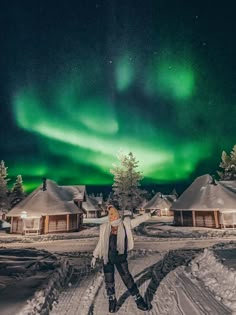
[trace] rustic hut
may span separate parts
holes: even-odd
[[[177,194],[166,194],[168,195],[163,195],[163,197],[167,199],[171,204],[175,201],[177,200],[178,196]]]
[[[73,190],[65,188],[67,186],[58,186],[53,180],[45,180],[44,183],[18,204],[10,211],[8,212],[7,217],[11,217],[11,233],[40,234],[75,231],[80,229],[82,222],[82,211],[74,202],[74,197]]]
[[[98,205],[101,210],[101,216],[105,216],[108,215],[107,206],[107,202],[105,202],[104,198],[102,193],[95,195],[93,194],[89,196],[94,199],[95,199]]]
[[[86,218],[97,218],[101,217],[102,208],[100,206],[97,199],[90,196],[86,194],[85,195],[85,201],[82,202],[82,209],[84,212]]]
[[[143,212],[146,213],[150,212],[151,210],[155,210],[157,211],[157,215],[162,216],[169,216],[174,214],[172,213],[174,212],[170,211],[170,207],[172,204],[166,197],[159,192],[155,194],[151,200],[146,203],[143,207]]]
[[[136,213],[140,214],[144,214],[145,212],[144,206],[146,205],[148,201],[145,199],[137,206],[137,208],[135,210]]]
[[[234,227],[236,224],[236,182],[215,181],[210,175],[206,174],[195,179],[195,180],[172,205],[170,209],[174,211],[174,222],[179,225],[202,227],[208,227],[217,228]]]

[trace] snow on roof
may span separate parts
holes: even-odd
[[[236,210],[236,183],[222,181],[214,181],[210,175],[206,174],[196,178],[194,181],[183,193],[171,206],[171,210],[198,210],[202,211],[215,210],[219,210],[222,212],[230,210]]]
[[[177,200],[177,196],[175,194],[171,194],[169,195],[163,195],[166,199],[172,203]]]
[[[85,192],[85,185],[72,185],[68,186],[60,186],[72,194],[72,199],[77,200],[84,200]]]
[[[151,200],[146,203],[143,207],[145,209],[163,209],[167,208],[169,209],[171,205],[171,202],[164,196],[159,192],[155,194]]]
[[[98,201],[96,199],[92,198],[86,194],[86,201],[82,202],[82,209],[86,211],[101,211],[101,209],[98,204]]]
[[[102,205],[103,201],[103,196],[94,196],[94,199],[97,200],[98,204],[101,205]]]
[[[82,213],[82,210],[77,207],[74,203],[73,198],[73,194],[62,186],[58,186],[57,183],[51,180],[47,179],[46,184],[46,190],[43,190],[41,185],[28,196],[18,204],[14,208],[8,212],[7,216],[11,217],[12,216],[21,216],[22,211],[26,211],[29,217],[33,216],[54,215],[67,214]]]

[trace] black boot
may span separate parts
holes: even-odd
[[[147,304],[144,300],[142,296],[140,294],[136,294],[135,296],[134,294],[134,299],[138,308],[139,309],[143,311],[147,311],[149,308]]]
[[[113,295],[109,295],[109,311],[110,313],[114,313],[116,312],[117,300],[114,294]]]

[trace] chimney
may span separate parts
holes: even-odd
[[[43,185],[42,190],[45,191],[47,190],[46,185],[46,180],[48,180],[44,177],[42,179],[43,181]]]

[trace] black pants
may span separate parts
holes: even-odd
[[[103,268],[105,279],[105,283],[107,294],[108,296],[114,294],[115,294],[115,280],[114,276],[115,266],[119,273],[124,283],[131,295],[135,295],[139,293],[139,291],[135,282],[130,272],[129,272],[127,259],[124,259],[124,260],[117,262],[115,260],[109,261],[105,266],[103,263]]]

